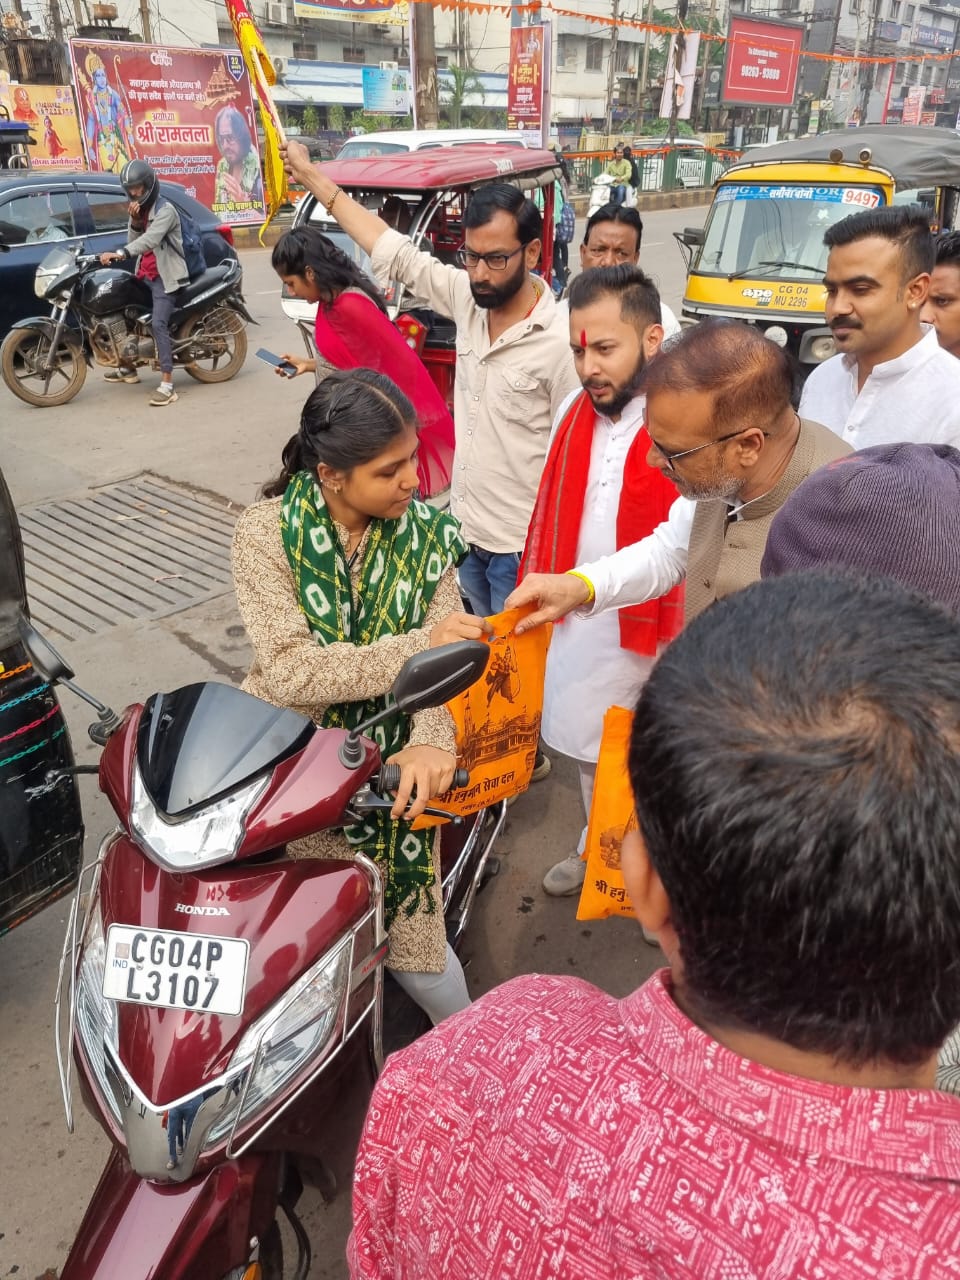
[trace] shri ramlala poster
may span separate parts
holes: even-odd
[[[138,158],[150,163],[162,179],[174,180],[229,224],[262,223],[265,205],[255,113],[247,71],[238,50],[205,50],[126,43],[72,40],[70,46],[86,159],[91,170],[119,173],[128,160]]]

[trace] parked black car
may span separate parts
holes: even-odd
[[[126,242],[128,200],[117,175],[94,173],[50,173],[34,171],[0,172],[0,340],[16,321],[37,313],[34,280],[37,266],[55,244],[72,245],[82,241],[88,253],[100,253],[119,248]],[[238,260],[233,244],[233,230],[177,183],[161,181],[160,193],[181,211],[190,215],[200,231],[208,268],[229,259]]]

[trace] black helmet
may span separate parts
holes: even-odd
[[[144,160],[136,159],[126,163],[120,175],[122,186],[131,200],[135,200],[139,203],[141,210],[148,210],[158,195],[158,181],[156,173],[152,167]],[[144,196],[134,196],[131,192],[131,187],[144,187]]]

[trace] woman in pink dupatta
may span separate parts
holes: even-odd
[[[450,483],[454,445],[454,428],[451,413],[423,363],[388,318],[383,297],[373,281],[320,231],[310,227],[298,227],[283,234],[272,251],[272,266],[294,297],[318,304],[315,326],[316,361],[285,353],[282,358],[295,366],[298,374],[314,371],[318,381],[333,369],[372,368],[390,378],[415,406],[421,426],[419,459],[420,495],[427,498],[442,492]]]

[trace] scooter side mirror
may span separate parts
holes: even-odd
[[[20,640],[26,650],[29,659],[37,673],[50,684],[71,680],[75,677],[73,670],[54,647],[42,636],[25,616],[20,614],[17,625]]]
[[[405,663],[392,687],[392,694],[397,707],[406,714],[441,705],[473,685],[485,672],[490,656],[490,647],[482,641],[459,641],[427,650],[415,655]]]
[[[393,702],[383,710],[363,722],[350,732],[338,750],[338,758],[346,768],[357,769],[365,756],[360,740],[373,726],[385,719],[396,709],[409,714],[440,705],[472,686],[485,672],[490,656],[489,645],[480,641],[459,641],[427,650],[415,655],[404,664],[391,689]]]

